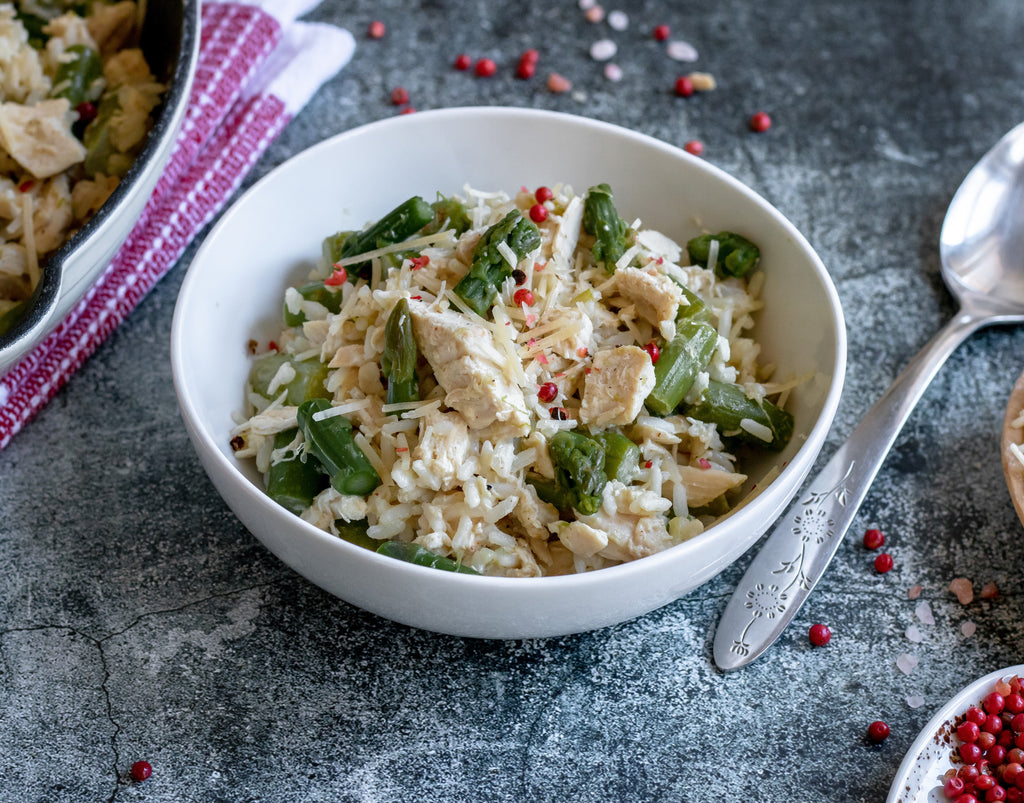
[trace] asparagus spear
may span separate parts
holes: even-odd
[[[604,471],[608,480],[617,480],[625,484],[629,483],[639,468],[640,449],[634,442],[622,434],[610,430],[590,436],[602,445],[605,451]]]
[[[390,245],[400,243],[414,235],[435,218],[434,210],[420,196],[413,196],[389,212],[364,231],[353,233],[340,233],[333,238],[340,239],[340,234],[346,234],[336,249],[338,256],[331,263]],[[369,261],[351,265],[348,270],[363,279],[369,278],[371,267]]]
[[[336,313],[341,309],[343,298],[340,288],[333,289],[325,285],[323,281],[307,283],[295,289],[304,299],[317,302],[324,306],[329,312]],[[298,326],[307,320],[306,315],[301,309],[294,313],[289,310],[287,303],[284,303],[283,315],[286,326]]]
[[[676,336],[662,349],[655,367],[655,386],[645,401],[647,408],[656,415],[669,416],[681,402],[692,386],[699,372],[707,367],[717,343],[717,331],[706,323],[684,320],[678,322]]]
[[[285,454],[284,458],[270,465],[267,481],[267,491],[269,496],[283,506],[294,513],[299,514],[312,505],[315,496],[327,487],[327,478],[317,461],[310,455],[306,455],[304,459],[297,451]],[[286,448],[296,437],[297,427],[277,433],[274,440],[274,449]]]
[[[741,278],[746,276],[757,266],[760,256],[759,248],[749,240],[742,236],[728,231],[723,231],[715,235],[707,234],[689,240],[686,247],[692,261],[704,267],[708,266],[712,241],[718,241],[718,253],[714,267],[715,273],[719,278],[737,277]]]
[[[418,565],[443,570],[475,575],[479,574],[476,570],[445,557],[436,554],[419,545],[407,542],[385,541],[375,550],[381,554]]]
[[[325,399],[312,399],[299,405],[297,413],[299,427],[304,435],[307,453],[317,458],[330,478],[331,485],[338,493],[365,496],[371,493],[380,483],[380,478],[373,466],[354,440],[351,423],[341,415],[317,420],[313,416],[318,412],[326,410],[332,405]]]
[[[454,287],[454,291],[477,314],[485,316],[496,298],[501,284],[511,275],[514,268],[497,247],[503,242],[513,251],[517,264],[540,245],[540,233],[536,225],[525,218],[519,210],[513,209],[501,220],[490,227],[481,238],[475,249],[470,270]]]
[[[375,552],[382,543],[376,539],[371,538],[367,533],[368,523],[366,519],[352,522],[347,522],[343,519],[336,519],[334,523],[340,537],[344,540]]]
[[[407,299],[403,298],[395,306],[388,318],[385,328],[385,344],[381,359],[381,369],[387,381],[386,403],[390,404],[415,401],[420,399],[416,368],[418,349],[414,337],[411,316]]]
[[[102,78],[102,66],[99,55],[95,50],[85,45],[77,44],[69,47],[64,51],[65,55],[59,64],[55,74],[51,96],[57,98],[67,98],[72,110],[84,102],[94,100],[97,94],[94,88],[98,79]]]
[[[438,199],[431,204],[434,214],[434,219],[424,227],[422,234],[431,234],[441,230],[447,222],[447,229],[454,232],[458,236],[466,232],[471,226],[471,222],[464,204],[454,197],[447,197],[438,193]]]
[[[687,415],[699,420],[716,424],[723,434],[740,441],[774,451],[782,450],[792,437],[794,422],[792,414],[765,399],[760,401],[749,398],[741,386],[712,380],[698,403],[687,408]]]
[[[599,441],[577,432],[561,431],[549,441],[549,454],[555,470],[554,489],[548,488],[544,481],[534,484],[540,498],[553,504],[563,510],[569,506],[585,516],[596,513],[602,502],[602,492],[607,481],[605,470],[605,448]],[[552,492],[553,499],[545,499],[544,493]]]
[[[328,366],[316,359],[298,361],[288,354],[272,352],[256,359],[250,371],[249,379],[250,385],[255,392],[267,398],[273,398],[280,394],[282,388],[287,390],[285,403],[296,406],[312,398],[329,398],[330,394],[326,389],[324,383],[328,375]],[[295,372],[294,378],[271,393],[270,385],[284,364],[290,365]]]
[[[104,94],[100,101],[96,116],[87,126],[83,134],[83,144],[87,150],[83,165],[88,176],[93,178],[97,173],[110,174],[110,158],[114,151],[114,147],[110,139],[112,121],[121,108],[119,93],[115,90]]]
[[[583,230],[596,238],[592,251],[595,262],[603,264],[606,272],[613,273],[616,263],[633,243],[634,235],[624,220],[620,218],[614,204],[611,188],[607,183],[601,183],[589,189],[585,198],[582,222]]]

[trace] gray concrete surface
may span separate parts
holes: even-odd
[[[709,656],[714,627],[748,559],[675,603],[630,623],[568,638],[506,643],[465,640],[410,630],[352,608],[297,577],[259,546],[221,502],[199,464],[178,417],[168,360],[171,315],[190,252],[0,458],[0,801],[764,801],[880,801],[915,733],[951,694],[977,676],[1024,660],[1022,530],[1005,490],[997,440],[1006,398],[1024,363],[1024,329],[998,328],[974,336],[943,368],[885,464],[832,568],[786,634],[764,658],[734,675],[717,672]],[[477,104],[523,105],[572,112],[635,128],[675,144],[700,138],[707,159],[749,184],[781,209],[817,248],[836,283],[848,321],[850,352],[844,399],[822,458],[833,450],[906,362],[954,311],[938,273],[938,234],[945,206],[974,160],[1024,116],[1024,8],[1018,0],[848,0],[688,3],[653,0],[607,4],[630,14],[626,32],[587,22],[575,2],[326,0],[310,17],[348,25],[359,39],[355,60],[314,98],[258,165],[251,180],[325,136],[396,113],[387,95],[402,84],[418,109]],[[649,31],[663,21],[701,53],[693,66],[670,61]],[[1000,597],[961,606],[947,588],[955,575],[998,584]],[[859,539],[867,526],[885,531],[896,569],[879,576]],[[671,95],[674,77],[692,68],[714,73],[719,89],[684,100]],[[587,48],[605,36],[618,42],[623,81],[608,82]],[[500,75],[485,81],[449,68],[459,51],[496,58]],[[518,54],[529,46],[543,53],[537,77],[526,83],[510,77]],[[919,583],[936,624],[921,624],[907,590]],[[810,648],[806,629],[819,620],[834,631],[828,648]],[[572,80],[575,92],[554,96],[542,84],[551,69]],[[866,726],[886,719],[893,733],[881,747],[865,742]],[[775,122],[764,135],[747,131],[746,117],[763,108]],[[151,780],[132,784],[127,769],[140,758],[154,766]],[[372,18],[387,22],[383,41],[364,37]],[[920,659],[908,676],[894,664],[903,652]],[[916,622],[923,641],[905,635]]]

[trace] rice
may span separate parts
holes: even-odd
[[[313,420],[350,422],[353,443],[381,480],[371,493],[347,496],[326,484],[301,512],[302,517],[329,532],[351,537],[342,521],[362,526],[367,546],[387,540],[407,541],[483,574],[516,577],[591,571],[654,554],[697,535],[740,500],[746,476],[737,467],[743,455],[733,450],[737,436],[770,444],[777,433],[763,421],[743,416],[728,432],[700,417],[699,406],[709,388],[724,382],[755,402],[795,391],[800,380],[774,381],[758,360],[760,350],[748,334],[759,306],[760,272],[749,280],[717,276],[713,268],[688,263],[688,249],[635,220],[627,232],[628,244],[607,271],[594,257],[595,238],[582,225],[584,197],[556,184],[534,250],[518,255],[506,240],[495,246],[498,262],[517,275],[502,280],[491,307],[482,315],[459,291],[483,236],[515,209],[524,215],[535,202],[531,194],[464,189],[465,229],[446,219],[437,231],[328,264],[326,257],[306,285],[285,290],[286,311],[305,318],[301,325],[286,326],[254,363],[247,394],[255,402],[232,433],[243,438],[238,455],[256,459],[266,477],[295,451],[306,453],[301,431],[277,428],[297,406],[281,398],[302,384],[281,367],[295,365],[297,376],[311,376],[303,398],[328,396]],[[651,344],[667,345],[686,322],[683,312],[694,304],[706,309],[711,353],[682,403],[660,416],[647,409],[657,380]],[[551,448],[581,435],[586,443],[619,441],[632,465],[600,480],[594,492],[557,505],[551,489],[565,483],[563,457]],[[415,377],[419,398],[388,402],[386,386],[390,368],[382,364],[389,320],[400,302],[406,305],[417,357]],[[351,271],[337,295],[301,294],[341,268]],[[289,448],[263,446],[284,431]],[[723,259],[717,240],[712,240],[711,262]],[[533,300],[515,300],[518,289],[531,291]],[[369,261],[368,281],[353,274]],[[687,302],[680,285],[697,300]]]
[[[51,254],[70,238],[108,199],[140,151],[153,122],[152,114],[165,88],[154,79],[140,49],[133,46],[141,20],[137,5],[129,0],[96,0],[82,16],[69,0],[48,4],[19,0],[16,4],[0,3],[0,334],[14,324],[23,312]]]

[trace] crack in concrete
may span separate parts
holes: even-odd
[[[130,783],[128,771],[121,773],[119,767],[121,757],[117,741],[124,730],[115,717],[109,683],[112,677],[104,643],[127,633],[148,619],[178,613],[207,603],[214,600],[225,599],[252,591],[276,586],[290,579],[283,577],[274,581],[255,584],[209,595],[174,607],[142,613],[121,628],[98,637],[84,632],[75,627],[64,624],[41,624],[0,629],[0,641],[9,634],[49,631],[64,631],[69,635],[81,638],[96,649],[102,671],[102,681],[99,688],[104,700],[107,720],[113,729],[110,738],[112,762],[113,786],[106,803],[115,803],[120,789]],[[5,669],[8,675],[13,675],[13,669],[4,661]]]

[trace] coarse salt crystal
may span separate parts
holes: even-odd
[[[615,42],[609,39],[602,39],[592,44],[590,48],[590,55],[592,59],[599,61],[606,61],[615,56],[617,49]]]
[[[669,43],[666,50],[668,56],[675,61],[688,62],[696,61],[698,58],[698,53],[694,46],[687,42],[678,40]]]
[[[915,610],[915,614],[922,623],[928,625],[934,625],[935,623],[934,617],[929,602],[925,600],[918,604]]]
[[[911,587],[908,591],[908,599],[915,600],[919,597],[923,589],[921,585],[918,584]]]
[[[925,702],[925,698],[919,695],[910,695],[906,697],[907,704],[910,708],[915,709],[920,708]]]
[[[616,63],[607,63],[604,68],[604,75],[607,80],[617,82],[621,80],[623,76],[623,71]]]
[[[572,86],[571,82],[563,76],[557,73],[550,73],[547,79],[547,89],[553,93],[563,93],[570,90]]]
[[[968,579],[963,577],[958,577],[951,581],[948,589],[955,594],[960,604],[966,605],[973,601],[974,595],[972,582]]]
[[[899,670],[908,676],[917,666],[920,660],[913,655],[905,653],[898,656],[896,660],[896,665]]]
[[[961,632],[964,636],[969,638],[975,634],[976,630],[976,625],[973,621],[969,621],[969,620],[962,623],[961,628]]]
[[[578,5],[579,9],[584,11],[588,10],[592,8],[596,5],[596,0],[578,0]]]
[[[585,18],[592,23],[600,23],[604,18],[604,11],[602,7],[598,5],[593,5],[585,11]]]
[[[629,20],[628,16],[625,12],[618,10],[614,10],[608,14],[607,22],[612,29],[618,31],[623,31],[627,29],[629,24]]]
[[[910,625],[906,630],[905,634],[907,639],[915,643],[922,643],[923,637],[920,628],[916,625]]]

